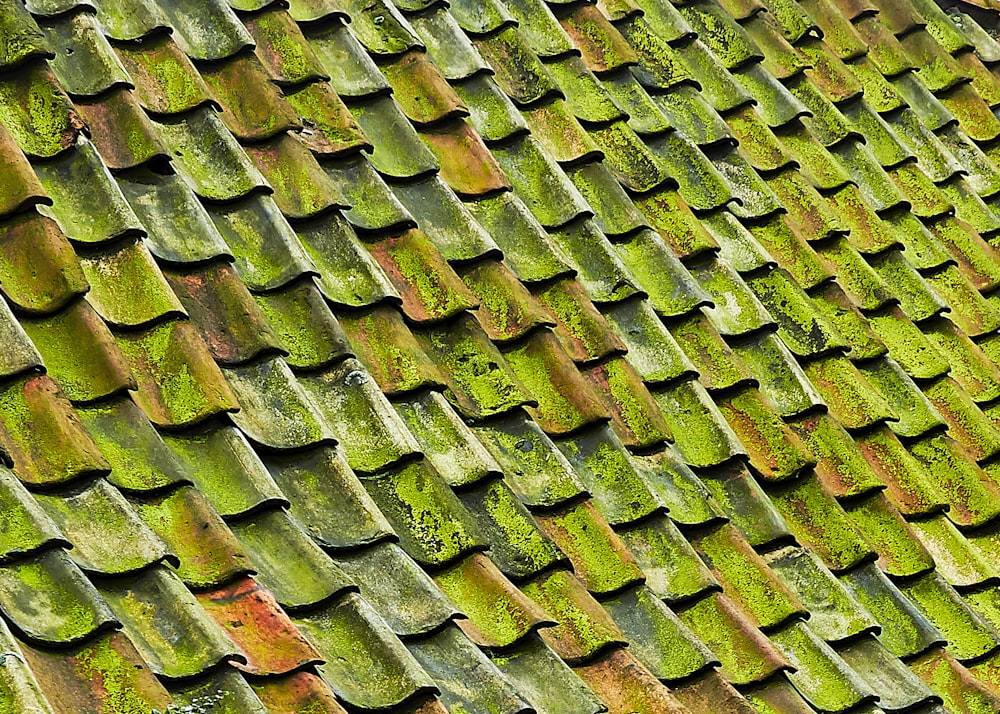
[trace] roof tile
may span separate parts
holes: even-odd
[[[791,664],[785,657],[741,612],[737,605],[721,593],[713,593],[679,612],[678,616],[722,662],[721,673],[731,684],[742,685],[762,681],[776,672],[790,668]]]
[[[810,630],[827,642],[847,640],[864,632],[873,632],[878,625],[874,618],[863,609],[847,588],[830,573],[815,553],[806,549],[790,546],[768,553],[765,557],[768,565],[811,613],[809,624]]]
[[[531,131],[538,139],[546,150],[559,164],[564,166],[589,160],[587,159],[601,159],[600,136],[596,135],[592,137],[569,111],[564,100],[556,98],[549,101],[536,104],[521,110]]]
[[[342,456],[330,447],[321,447],[302,454],[274,455],[268,458],[267,467],[290,504],[289,512],[313,539],[326,548],[343,549],[380,541],[392,535],[392,529],[353,473]]]
[[[97,479],[80,491],[64,495],[36,495],[40,505],[75,545],[70,556],[81,569],[103,575],[118,575],[139,570],[155,562],[175,559],[169,552],[168,547],[139,517],[117,490],[102,479]]]
[[[529,419],[521,412],[515,412],[500,419],[473,426],[473,431],[501,466],[505,475],[505,480],[515,494],[529,507],[550,507],[577,496],[584,491],[584,486],[566,459],[535,422]]]
[[[0,392],[0,413],[4,418],[3,427],[0,431],[0,440],[14,465],[14,471],[20,480],[29,484],[53,484],[69,481],[80,476],[104,472],[108,469],[108,464],[56,383],[45,375],[23,377],[5,384]]]
[[[586,383],[552,332],[538,330],[526,342],[513,348],[504,355],[514,374],[530,391],[537,400],[537,406],[527,407],[541,427],[548,433],[561,434],[572,432],[591,423],[608,419],[610,415],[595,389]]]
[[[394,397],[425,387],[443,386],[443,378],[404,323],[402,315],[396,309],[386,306],[378,306],[369,312],[362,314],[346,314],[340,319],[357,353],[384,393]]]
[[[463,555],[486,545],[477,525],[464,509],[446,483],[428,461],[417,461],[390,472],[385,472],[362,480],[365,487],[400,537],[401,545],[409,555],[420,563],[430,565],[444,565]],[[419,520],[414,523],[408,519],[419,514]]]
[[[609,645],[624,642],[623,635],[608,613],[589,594],[581,581],[567,570],[555,570],[523,585],[521,590],[546,610],[559,624],[541,631],[541,637],[559,656],[570,663],[585,660]]]
[[[131,579],[102,582],[101,592],[123,625],[124,630],[155,674],[172,679],[188,677],[201,674],[210,668],[237,655],[230,641],[216,623],[211,620],[176,575],[163,567],[154,567]],[[165,646],[168,641],[176,640],[178,631],[186,633],[180,646]]]
[[[163,496],[154,496],[131,502],[136,512],[146,525],[162,538],[179,562],[177,574],[185,584],[192,588],[210,588],[232,580],[249,571],[250,565],[246,555],[236,538],[198,490],[189,486],[183,486]],[[210,542],[213,547],[206,549],[199,548],[197,542]]]
[[[257,574],[257,579],[285,609],[293,611],[326,602],[338,595],[356,588],[350,577],[334,563],[285,511],[275,508],[229,525],[247,554],[249,563]]]
[[[323,77],[324,73],[318,59],[289,12],[272,5],[263,12],[247,17],[242,17],[248,33],[252,36],[256,46],[254,52],[267,69],[272,80],[280,86],[294,86]]]
[[[790,681],[815,708],[830,711],[843,711],[866,701],[873,702],[878,699],[877,693],[824,642],[804,623],[798,623],[772,635],[772,639],[797,669],[788,675]]]
[[[692,543],[722,586],[727,596],[740,606],[744,614],[751,619],[755,626],[766,630],[779,629],[793,619],[799,618],[806,612],[798,598],[768,565],[762,557],[756,554],[734,526],[727,524],[714,530],[692,538]]]
[[[353,153],[358,150],[371,149],[371,144],[347,107],[327,82],[314,82],[301,87],[290,89],[285,98],[293,108],[303,124],[303,129],[296,137],[316,154],[324,156],[338,156]]]
[[[302,377],[299,381],[308,397],[315,405],[318,414],[326,419],[341,442],[345,456],[353,469],[365,473],[373,473],[409,457],[418,450],[417,445],[371,377],[356,360],[347,359],[327,371]]]
[[[281,291],[254,296],[261,311],[270,323],[270,329],[261,330],[266,336],[272,329],[276,335],[275,340],[288,351],[286,362],[295,370],[315,369],[347,356],[350,349],[346,335],[323,298],[313,279],[307,278]],[[300,328],[303,321],[310,326],[305,331]]]
[[[997,636],[992,627],[970,608],[956,591],[937,573],[928,573],[910,582],[900,583],[900,589],[916,606],[925,617],[947,638],[949,654],[960,660],[971,659],[993,651],[997,645]]]
[[[185,181],[176,174],[162,175],[151,172],[132,171],[128,177],[119,178],[119,186],[146,230],[149,250],[158,258],[173,263],[197,262],[227,254],[228,248],[212,222],[211,218]]]
[[[434,580],[469,619],[457,622],[465,634],[480,646],[502,648],[513,644],[538,627],[554,623],[540,607],[520,592],[513,584],[509,582],[489,559],[480,554],[473,554],[458,564],[438,574]]]
[[[440,628],[445,622],[459,616],[454,604],[399,546],[392,543],[384,543],[369,549],[337,554],[336,563],[357,581],[365,601],[377,609],[384,622],[399,636],[412,636],[429,633]],[[392,579],[386,576],[392,572]]]
[[[23,648],[25,659],[40,680],[41,689],[54,698],[67,698],[77,706],[103,707],[109,698],[115,698],[122,708],[130,707],[144,711],[154,707],[168,707],[172,699],[125,634],[117,632],[108,634],[68,650],[39,649],[28,647]]]
[[[44,60],[34,60],[22,71],[4,77],[0,82],[0,118],[27,156],[45,158],[55,156],[75,143],[83,127],[83,123],[58,81]]]
[[[181,435],[164,434],[163,440],[169,448],[166,462],[175,464],[174,468],[183,468],[182,474],[191,479],[219,513],[224,516],[239,515],[255,509],[267,502],[282,502],[284,497],[243,434],[232,426],[212,425],[206,428]]]
[[[609,711],[615,714],[622,714],[633,711],[659,711],[668,714],[681,714],[687,709],[625,648],[617,648],[590,664],[576,667],[574,671],[593,689],[601,693]]]
[[[143,242],[134,240],[127,240],[108,247],[103,247],[80,254],[80,266],[91,287],[86,300],[104,320],[114,327],[124,329],[142,328],[169,318],[185,317],[186,313]]]
[[[623,445],[607,427],[598,427],[585,433],[559,442],[558,446],[583,482],[591,496],[595,507],[611,524],[616,525],[638,521],[659,509],[662,505],[645,483],[639,470],[633,466]]]
[[[181,174],[200,197],[215,201],[226,201],[242,197],[252,190],[266,186],[265,180],[240,148],[235,139],[228,131],[212,107],[201,107],[193,112],[175,117],[163,116],[154,121],[159,135],[170,150],[172,159],[176,162]]]
[[[646,577],[645,587],[658,598],[672,604],[686,601],[702,595],[707,591],[720,588],[718,584],[701,559],[675,525],[665,516],[655,516],[650,519],[621,530],[621,537],[627,544]],[[641,590],[622,596],[624,602],[634,598],[645,601],[649,597]]]
[[[142,44],[122,43],[114,48],[121,62],[135,85],[135,93],[141,105],[148,110],[160,114],[172,115],[188,111],[210,100],[210,91],[191,61],[180,49],[168,33],[155,34]]]
[[[254,681],[251,685],[263,705],[268,711],[285,709],[289,710],[314,708],[318,714],[345,714],[345,711],[337,701],[329,686],[316,673],[309,671],[300,671],[283,678]]]
[[[447,261],[455,263],[464,262],[490,255],[500,256],[500,251],[492,237],[473,217],[471,213],[439,176],[434,176],[425,180],[393,186],[393,190]]]
[[[480,224],[498,243],[504,253],[506,262],[521,280],[528,283],[538,282],[571,272],[565,257],[522,201],[512,192],[506,192],[467,204],[467,207]]]
[[[246,147],[244,151],[274,191],[274,200],[281,212],[288,218],[294,220],[309,218],[334,207],[345,208],[349,205],[336,183],[315,160],[304,144],[283,130],[289,127],[280,127],[276,138],[265,143]],[[260,123],[251,121],[250,125],[259,127]],[[245,95],[245,90],[239,94]]]
[[[642,579],[642,573],[625,544],[614,532],[608,523],[589,500],[557,512],[535,515],[541,528],[566,553],[573,565],[574,571],[590,591],[596,594],[607,594],[616,592]]]
[[[972,711],[979,709],[985,711],[996,706],[1000,699],[991,691],[985,687],[964,667],[942,648],[935,648],[913,661],[910,666],[912,670],[930,686],[934,687],[936,693],[942,697],[945,706]]]
[[[719,398],[718,403],[721,411],[748,451],[750,463],[763,478],[769,481],[777,481],[792,477],[807,468],[811,468],[816,463],[808,448],[790,428],[773,412],[765,397],[757,389],[750,388]]]
[[[141,164],[165,159],[166,149],[159,139],[154,128],[130,90],[117,89],[93,102],[77,101],[76,107],[89,128],[94,143],[106,165],[113,170],[131,169]]]
[[[456,627],[448,625],[427,639],[409,642],[407,647],[440,687],[442,706],[449,704],[467,707],[470,712],[498,712],[504,714],[512,714],[526,709],[526,704],[511,683],[507,681],[482,651],[478,648]],[[474,684],[474,691],[470,691],[470,684]]]
[[[233,641],[246,658],[246,664],[237,666],[250,673],[260,675],[280,674],[318,660],[318,654],[281,610],[278,604],[268,592],[250,578],[243,578],[225,587],[199,594],[198,601]],[[256,622],[267,621],[267,627],[261,631],[256,629]]]
[[[61,548],[54,548],[37,555],[0,567],[0,598],[6,615],[17,630],[30,641],[46,646],[77,644],[99,631],[113,628],[117,623],[115,616],[94,586]]]
[[[565,563],[566,557],[542,531],[525,506],[503,480],[498,479],[460,493],[459,498],[476,521],[490,546],[490,558],[508,577],[520,579],[533,576],[557,563]]]
[[[36,170],[39,179],[53,202],[51,213],[70,240],[81,243],[98,243],[111,239],[137,235],[142,231],[142,227],[108,170],[103,164],[93,144],[84,140],[74,148],[57,157],[54,161],[39,165]],[[96,199],[106,208],[95,220],[89,217],[89,208]],[[85,183],[91,188],[85,196],[77,190],[77,180]]]
[[[559,714],[595,714],[605,708],[594,694],[559,658],[546,644],[530,636],[523,645],[502,654],[491,654],[491,659],[509,680],[517,686],[520,693],[537,709]]]
[[[391,707],[418,695],[434,692],[434,683],[368,604],[361,597],[351,594],[325,609],[293,618],[296,624],[317,649],[325,661],[318,669],[339,698],[352,706],[370,709]]]
[[[202,421],[214,415],[237,408],[237,401],[200,337],[188,321],[172,321],[158,324],[141,332],[116,335],[118,344],[128,360],[139,387],[132,397],[153,423],[162,426],[183,426]]]
[[[69,544],[51,519],[8,469],[4,468],[0,472],[0,499],[3,505],[7,525],[0,538],[0,560],[4,561],[37,551],[48,545],[61,545],[65,547]]]
[[[276,201],[269,196],[253,194],[241,202],[209,207],[209,213],[219,233],[225,241],[234,257],[240,276],[250,290],[266,291],[281,287],[313,269],[312,252],[307,252],[295,233],[281,214]],[[302,229],[304,233],[312,234],[309,228],[320,226],[325,228],[330,224],[321,222]]]
[[[427,390],[397,402],[393,405],[430,461],[452,487],[461,487],[473,484],[491,475],[499,473],[501,469],[439,392]]]
[[[858,532],[851,525],[844,510],[822,486],[815,476],[807,474],[771,495],[772,501],[799,542],[815,551],[831,570],[838,572],[851,568],[871,557],[871,551]]]

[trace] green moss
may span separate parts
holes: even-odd
[[[803,692],[814,706],[823,711],[841,711],[859,703],[862,698],[872,693],[861,679],[843,663],[833,650],[808,630],[806,624],[798,623],[772,636],[772,639],[799,670],[788,675],[796,688]]]
[[[788,488],[772,496],[772,502],[786,521],[792,532],[802,544],[814,548],[832,570],[840,570],[857,564],[870,555],[870,550],[850,523],[843,510],[831,496],[824,492],[814,476],[807,475]]]
[[[513,585],[509,589],[502,587],[503,583],[479,573],[470,559],[457,567],[436,576],[435,581],[441,588],[493,645],[501,647],[509,645],[522,637],[531,629],[533,622],[532,614],[511,599]]]
[[[735,684],[744,684],[759,680],[771,672],[772,666],[762,651],[758,649],[758,642],[744,629],[747,625],[735,621],[732,613],[723,608],[717,594],[711,594],[678,613],[679,617],[712,652],[721,661],[723,677]]]
[[[499,530],[498,538],[503,544],[500,550],[516,559],[518,567],[523,574],[535,573],[557,562],[563,556],[558,550],[539,530],[509,489],[498,480],[489,487],[482,501],[482,507],[494,526]]]
[[[191,71],[178,59],[164,52],[157,55],[155,62],[147,65],[147,69],[166,97],[171,108],[179,109],[188,107],[202,99],[202,93],[197,82],[192,81]]]
[[[592,654],[608,644],[622,639],[621,633],[604,621],[595,619],[582,607],[579,599],[582,595],[570,574],[564,571],[557,571],[542,580],[530,582],[522,587],[523,592],[543,606],[547,612],[559,623],[553,631],[560,640],[569,640],[576,648],[586,654]]]
[[[88,646],[77,655],[75,670],[82,681],[97,681],[103,691],[102,703],[107,714],[150,714],[150,703],[141,695],[140,673],[150,676],[146,670],[124,659],[114,647],[110,638],[102,638],[92,645]],[[166,694],[155,703],[159,705],[166,703]],[[148,687],[148,683],[141,683]]]
[[[583,503],[569,509],[561,514],[548,517],[548,532],[573,563],[575,572],[586,582],[589,591],[601,593],[617,591],[642,577],[641,571],[632,559],[624,545],[602,519]]]
[[[431,333],[430,339],[438,358],[439,366],[450,375],[471,399],[483,416],[501,413],[525,401],[526,396],[521,388],[514,380],[502,357],[493,345],[474,331],[458,330],[451,332],[442,331]]]
[[[921,612],[941,633],[947,640],[949,653],[961,661],[981,656],[997,646],[996,637],[987,625],[937,573],[928,573],[915,580],[899,584],[900,590],[913,601]]]

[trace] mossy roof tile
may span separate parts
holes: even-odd
[[[601,158],[601,149],[568,110],[564,101],[558,98],[553,99],[521,110],[528,125],[532,132],[557,162],[563,166]]]
[[[453,602],[399,545],[392,543],[382,543],[372,548],[334,554],[335,563],[358,583],[361,594],[369,604],[378,609],[379,615],[397,636],[415,636],[432,632],[440,628],[442,624],[459,616]]]
[[[118,575],[139,570],[155,562],[175,559],[169,552],[167,544],[147,526],[117,490],[103,479],[97,479],[81,490],[64,495],[40,495],[36,496],[43,509],[72,541],[74,545],[71,556],[76,564],[85,571],[105,575]]]
[[[460,563],[441,572],[434,578],[437,584],[469,619],[457,623],[464,633],[480,646],[499,648],[508,647],[539,627],[554,623],[540,606],[531,601],[510,582],[503,575],[489,559],[479,554],[473,554]]]
[[[240,668],[249,673],[263,675],[282,674],[305,664],[319,661],[318,653],[298,631],[267,590],[250,578],[241,578],[226,586],[199,594],[198,601],[234,642],[248,662]],[[268,627],[256,632],[254,625],[260,620],[268,621]]]
[[[357,595],[350,594],[326,608],[296,617],[294,621],[316,648],[325,661],[318,669],[339,698],[352,705],[371,709],[395,706],[418,694],[429,694],[435,691],[435,683],[388,628],[371,605]]]
[[[98,631],[110,629],[117,624],[117,618],[94,586],[61,548],[56,548],[0,567],[0,598],[7,616],[20,633],[32,642],[46,646],[76,644]],[[46,613],[46,617],[38,617],[36,613]]]
[[[250,360],[268,350],[282,349],[283,345],[255,304],[252,297],[230,264],[219,261],[192,272],[163,271],[173,291],[188,311],[216,360],[222,363],[238,364]]]
[[[713,653],[722,663],[720,672],[729,681],[738,685],[749,684],[761,681],[779,671],[790,668],[790,663],[772,643],[742,614],[737,606],[723,594],[713,593],[678,612],[678,616]]]
[[[438,566],[447,564],[459,557],[486,546],[486,542],[476,523],[464,509],[445,481],[427,460],[419,460],[394,470],[363,478],[365,487],[399,536],[401,545],[413,559],[424,565]]]
[[[333,549],[348,549],[386,539],[392,535],[392,529],[351,470],[343,456],[330,447],[324,446],[307,452],[268,456],[266,467],[273,478],[272,489],[288,500],[290,513],[307,533],[322,546]]]
[[[118,714],[130,714],[129,709],[135,712],[157,707],[167,708],[172,702],[172,698],[126,635],[120,632],[104,634],[93,640],[68,650],[39,649],[23,647],[25,661],[39,674],[41,689],[53,698],[68,697],[78,706],[108,707],[108,700],[115,702],[109,706]]]
[[[272,80],[280,86],[296,86],[308,81],[322,78],[324,73],[317,57],[289,12],[280,7],[270,6],[261,12],[248,17],[242,17],[247,30],[256,44],[254,52],[267,69]]]
[[[539,710],[549,711],[553,714],[596,714],[604,708],[596,696],[562,661],[547,645],[532,635],[520,646],[502,654],[490,654],[492,661],[511,682],[515,684],[523,697]]]
[[[51,54],[52,69],[70,94],[81,96],[93,96],[101,93],[113,85],[130,83],[130,79],[108,40],[98,24],[96,16],[85,7],[78,7],[80,11],[67,13],[47,20],[43,26],[46,40],[54,50]],[[37,53],[39,48],[29,41],[20,51]],[[22,44],[15,41],[14,45]]]
[[[268,589],[285,609],[294,611],[328,601],[338,595],[356,588],[353,581],[303,530],[288,513],[280,509],[271,509],[230,524],[230,528],[237,537],[259,582]]]
[[[527,708],[526,702],[480,649],[455,626],[446,625],[443,629],[425,639],[408,642],[408,648],[427,673],[431,674],[441,691],[440,705],[457,704],[473,714],[486,714],[494,712],[501,714],[514,714]]]
[[[249,142],[264,140],[288,130],[297,129],[301,126],[292,107],[282,100],[280,92],[269,80],[264,66],[252,51],[247,50],[202,70],[201,75],[211,90],[214,98],[222,108],[221,119],[239,140]]]
[[[129,579],[102,582],[101,593],[122,623],[124,630],[155,674],[173,679],[188,677],[200,674],[223,661],[239,656],[233,644],[220,628],[197,603],[194,597],[171,570],[157,566]],[[188,633],[183,646],[172,646],[168,644],[178,630]]]
[[[944,579],[941,574],[935,572],[923,575],[912,581],[899,584],[900,590],[915,604],[917,608],[941,633],[947,640],[948,653],[960,660],[969,660],[994,651],[997,645],[997,633],[987,621],[978,615]]]
[[[298,139],[317,155],[324,156],[340,156],[371,148],[371,144],[347,107],[328,83],[320,81],[289,89],[285,99],[294,109],[303,124],[303,130],[297,135]]]
[[[167,447],[165,464],[172,463],[182,477],[189,477],[222,516],[236,516],[258,508],[267,502],[282,503],[285,498],[243,434],[236,427],[215,424],[186,434],[164,434],[163,441]]]
[[[251,685],[260,702],[268,711],[285,709],[289,710],[314,708],[319,714],[347,714],[335,697],[329,685],[315,672],[306,670],[293,673],[285,677],[255,681]]]
[[[0,392],[0,412],[3,416],[3,427],[0,431],[0,441],[13,463],[13,470],[20,480],[28,484],[41,485],[67,482],[79,476],[107,472],[108,463],[54,380],[44,375],[26,375],[5,384]]]
[[[53,199],[53,209],[45,212],[53,217],[70,240],[80,243],[99,243],[112,239],[138,235],[144,230],[92,143],[84,140],[52,161],[38,166],[36,173],[47,194]],[[88,210],[89,201],[99,200],[107,209],[93,219],[83,220]],[[75,188],[79,181],[88,185],[89,191],[85,196]]]
[[[62,711],[64,689],[87,709],[143,712],[169,703],[148,667],[186,677],[168,684],[177,706],[201,706],[212,696],[221,714],[264,714],[266,710],[444,712],[749,711],[736,685],[765,713],[844,707],[863,690],[884,691],[884,707],[861,695],[853,711],[991,709],[997,648],[979,636],[999,623],[995,556],[998,272],[989,240],[1000,232],[992,107],[1000,97],[984,32],[970,16],[957,23],[929,1],[510,2],[501,7],[423,1],[337,6],[327,0],[37,1],[6,16],[7,34],[1,287],[11,306],[0,435],[24,487],[12,480],[11,543],[0,547],[4,569],[75,548],[85,571],[108,589],[135,589],[169,576],[147,600],[151,614],[189,604],[186,641],[163,638],[168,618],[123,608],[127,634],[101,618],[63,629],[57,655],[30,648],[35,633],[60,630],[59,618],[3,604],[14,631],[0,707]],[[479,567],[501,585],[495,602],[538,615],[497,637],[451,625],[456,609],[427,575],[443,568]],[[213,623],[189,592],[234,591],[257,569],[260,604],[216,649],[194,635]],[[762,573],[772,592],[799,583],[776,564],[789,551],[800,554],[812,584],[773,612],[735,584],[745,572]],[[804,611],[857,677],[799,624],[801,651],[821,655],[788,680],[777,642]],[[283,621],[298,654],[267,665],[267,621]],[[544,612],[523,597],[551,577],[575,592],[575,607],[548,594]],[[37,504],[79,504],[60,533]],[[574,420],[551,411],[558,397],[583,401],[586,414]],[[943,622],[948,644],[914,609],[914,600]],[[685,657],[671,660],[663,642],[678,642]],[[65,613],[91,597],[67,593]],[[839,607],[808,592],[840,592]],[[691,542],[718,568],[714,579]]]
[[[116,335],[119,346],[129,362],[139,387],[132,397],[153,423],[162,426],[184,426],[203,421],[213,416],[238,408],[237,400],[204,343],[190,322],[183,320],[160,323],[143,331]]]
[[[472,39],[466,36],[451,14],[440,8],[432,8],[431,11],[409,17],[411,25],[424,42],[428,53],[448,80],[465,79],[480,71],[490,69],[488,65],[474,45]]]
[[[532,334],[527,341],[507,351],[504,356],[513,373],[537,402],[537,406],[528,406],[528,410],[546,433],[561,434],[572,432],[592,423],[609,420],[611,414],[601,400],[595,388],[586,382],[553,333],[543,329]]]
[[[6,468],[0,471],[0,496],[7,519],[5,528],[0,539],[0,558],[4,561],[38,551],[48,544],[65,546],[69,544],[52,520],[15,477],[11,471]]]
[[[249,571],[250,567],[246,554],[235,537],[200,491],[190,486],[182,486],[167,494],[131,501],[132,505],[141,520],[162,539],[179,561],[176,573],[187,586],[200,589],[217,586]],[[212,548],[203,550],[198,544],[203,541],[212,543]]]

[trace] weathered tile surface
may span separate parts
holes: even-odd
[[[63,714],[365,712],[447,714],[994,712],[1000,710],[1000,467],[1000,6],[988,0],[640,0],[625,2],[360,0],[0,0],[0,711]]]

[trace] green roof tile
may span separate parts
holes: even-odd
[[[382,711],[398,714],[545,714],[890,712],[992,711],[997,705],[1000,387],[995,238],[1000,234],[996,46],[987,33],[997,8],[947,13],[929,0],[677,0],[435,2],[106,0],[97,8],[65,0],[31,0],[0,14],[0,334],[0,440],[10,472],[1,471],[0,646],[0,711],[140,713],[183,707],[229,713]]]

